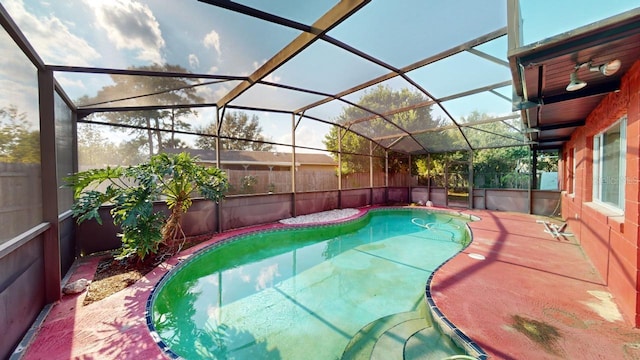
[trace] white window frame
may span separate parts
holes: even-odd
[[[626,115],[593,138],[593,173],[592,196],[592,200],[598,204],[616,211],[624,213],[625,197],[626,171],[626,133],[627,117]],[[610,130],[619,125],[620,131],[620,136],[619,165],[618,174],[603,174],[602,158],[604,151],[604,137]],[[620,185],[618,193],[618,204],[607,202],[602,200],[602,187],[605,182],[600,180],[605,178],[609,181],[618,181]]]

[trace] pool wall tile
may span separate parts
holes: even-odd
[[[466,249],[473,241],[471,229],[467,223],[466,228],[471,239],[467,245],[457,253],[437,267],[428,278],[425,290],[425,298],[435,324],[439,327],[440,331],[447,335],[469,355],[481,360],[488,359],[487,353],[476,343],[471,339],[448,319],[436,305],[431,293],[431,284],[434,276],[440,268],[441,268],[452,259]],[[469,219],[474,221],[478,218],[470,215],[469,215]]]

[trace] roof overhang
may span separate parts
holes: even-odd
[[[538,149],[561,148],[576,128],[584,125],[587,117],[604,98],[608,94],[619,90],[621,78],[640,57],[640,7],[616,16],[522,47],[510,50],[508,56],[512,73],[515,95],[514,110],[521,110],[525,127],[529,129],[528,136]],[[605,76],[600,72],[589,69],[616,59],[621,62],[620,70],[609,76]],[[580,80],[584,81],[588,84],[580,90],[568,91],[567,86],[574,70]]]

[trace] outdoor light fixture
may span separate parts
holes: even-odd
[[[600,65],[596,66],[592,65],[592,61],[576,65],[574,69],[570,75],[570,82],[565,89],[568,91],[575,91],[583,88],[588,84],[584,81],[579,79],[577,74],[579,69],[584,67],[588,67],[590,71],[595,72],[599,72],[606,76],[610,76],[616,73],[620,69],[621,65],[621,60],[615,59]]]
[[[590,71],[596,71],[601,73],[606,76],[608,76],[612,75],[618,71],[620,69],[621,65],[621,61],[617,59],[615,59],[599,66],[591,66],[590,64]]]
[[[586,82],[579,79],[578,80],[577,73],[577,69],[570,74],[570,83],[567,85],[566,90],[569,91],[575,91],[584,88],[587,84]]]

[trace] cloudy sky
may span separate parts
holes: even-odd
[[[128,0],[1,0],[2,4],[46,64],[123,69],[154,64],[179,64],[192,73],[247,76],[299,35],[298,31],[261,21],[196,1]],[[395,67],[403,67],[500,28],[506,25],[506,0],[427,1],[423,0],[375,0],[328,34]],[[297,57],[274,72],[265,80],[335,94],[380,75],[387,74],[388,70],[323,42],[316,42]],[[609,0],[604,8],[595,0],[580,1],[580,7],[570,6],[571,1],[522,0],[524,41],[530,43],[636,7],[639,0]],[[466,53],[408,73],[410,77],[437,97],[447,96],[473,88],[510,79],[508,69]],[[29,112],[35,95],[33,69],[14,49],[3,32],[0,36],[0,51],[17,55],[2,58],[0,69],[0,105],[5,106],[8,100]],[[305,1],[302,7],[299,0],[247,0],[238,2],[310,25],[335,4],[336,0]],[[269,106],[274,104],[283,109],[292,110],[321,98],[315,95],[299,95],[265,86],[258,86],[236,99],[235,105]],[[56,77],[72,100],[84,95],[94,96],[100,88],[110,83],[110,77],[56,72]],[[497,114],[510,112],[510,104],[495,95],[448,103],[455,118],[474,110]],[[268,138],[285,142],[280,115],[262,114]],[[504,38],[482,46],[480,50],[497,57],[505,58],[507,42]],[[208,101],[215,101],[235,83],[199,90]],[[314,115],[330,118],[338,115],[341,107],[334,103],[315,110]],[[299,129],[311,137],[304,142],[320,146],[321,135],[311,129]],[[394,88],[411,87],[407,82],[396,80],[387,83]],[[202,118],[212,119],[212,112],[201,111]],[[511,89],[507,87],[499,91],[510,97]],[[554,11],[542,11],[548,6],[553,6]]]

